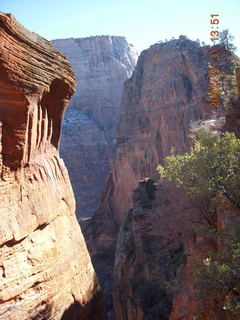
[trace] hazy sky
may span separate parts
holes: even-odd
[[[219,30],[229,28],[230,32],[235,36],[235,45],[240,48],[240,0],[0,0],[0,11],[13,13],[16,17],[24,26],[33,31],[50,40],[59,38],[78,37],[84,37],[98,35],[117,35],[126,36],[128,41],[133,44],[140,51],[161,40],[177,37],[182,34],[187,35],[190,39],[194,40],[198,38],[202,41],[210,43],[210,14],[219,14]]]

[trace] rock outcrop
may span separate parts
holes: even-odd
[[[196,230],[198,225],[209,227],[221,228],[228,224],[230,217],[239,217],[239,209],[232,205],[227,199],[224,205],[221,203],[214,214],[209,212],[207,203],[203,200],[192,200],[183,192],[173,184],[163,180],[156,183],[150,179],[143,179],[133,193],[133,208],[129,210],[123,219],[118,236],[115,258],[113,285],[113,301],[117,320],[130,319],[130,320],[157,319],[175,320],[186,319],[213,320],[222,320],[231,318],[226,310],[217,308],[218,299],[200,299],[194,287],[196,281],[197,257],[205,258],[210,250],[216,250],[216,244],[207,237],[201,236]],[[225,112],[220,109],[214,119],[203,121],[197,121],[198,127],[215,134],[226,130],[233,131],[239,136],[239,95],[240,91],[239,80],[239,70],[235,69],[238,87],[238,100],[236,96],[232,102],[231,109],[226,111],[226,119],[222,116]],[[224,73],[232,72],[230,66],[237,59],[227,51],[221,69]],[[196,129],[192,123],[192,130]],[[203,118],[207,115],[203,113]],[[204,106],[200,104],[200,108]]]
[[[117,138],[117,154],[106,184],[101,205],[94,219],[105,219],[104,230],[106,230],[106,224],[110,224],[109,230],[113,230],[115,226],[119,225],[126,210],[132,207],[132,191],[137,187],[138,181],[146,177],[157,178],[156,166],[169,154],[172,148],[181,153],[187,150],[189,139],[188,135],[191,122],[208,116],[211,112],[207,99],[207,87],[208,67],[207,48],[198,46],[195,42],[183,38],[165,43],[154,45],[147,50],[142,52],[132,77],[125,82],[121,107],[120,123]],[[99,230],[98,234],[103,232]]]
[[[226,124],[225,126],[226,130],[234,131],[237,137],[240,137],[240,92],[240,67],[236,68],[236,78],[237,94],[238,92],[237,97],[235,95],[235,98],[232,104],[232,106],[230,110],[228,110],[228,112],[226,116]]]
[[[28,31],[10,14],[0,13],[0,178],[0,210],[1,214],[0,231],[0,313],[2,319],[22,320],[27,319],[104,319],[102,302],[97,279],[80,229],[75,216],[75,202],[67,171],[59,155],[58,149],[62,120],[68,101],[75,90],[75,80],[69,64],[64,56],[47,41],[36,34]]]
[[[218,315],[212,302],[200,300],[194,288],[194,273],[196,266],[194,262],[197,256],[203,257],[211,247],[207,240],[196,235],[195,225],[207,225],[203,203],[200,207],[192,202],[182,191],[166,181],[155,184],[150,178],[140,181],[138,188],[135,190],[133,199],[134,203],[133,209],[129,210],[124,219],[119,232],[115,258],[113,289],[113,301],[117,320],[134,320],[153,319],[172,320],[187,319],[214,320],[225,319],[224,314]]]
[[[153,314],[174,320],[179,319],[191,319],[198,307],[190,301],[188,294],[191,293],[191,276],[186,275],[186,281],[187,294],[178,295],[179,304],[165,291],[162,285],[163,279],[173,281],[182,263],[176,266],[172,265],[175,258],[184,259],[185,255],[202,249],[197,247],[192,222],[199,219],[199,211],[192,207],[188,200],[172,186],[163,186],[164,192],[159,194],[158,201],[154,204],[157,208],[145,211],[132,200],[132,192],[137,186],[139,180],[149,177],[155,180],[159,178],[156,168],[170,152],[173,147],[178,154],[187,151],[191,143],[189,136],[193,123],[198,120],[217,118],[224,113],[220,108],[215,111],[210,108],[208,100],[208,47],[201,47],[195,42],[189,40],[182,35],[179,39],[154,45],[140,55],[136,68],[131,78],[125,82],[121,107],[120,123],[118,131],[116,157],[108,177],[100,206],[91,222],[85,228],[85,233],[91,253],[93,262],[105,292],[110,296],[111,286],[111,273],[115,259],[114,284],[113,290],[116,319],[154,319]],[[153,303],[146,314],[140,307],[145,302],[137,296],[136,301],[133,292],[140,290],[141,285],[145,280],[150,292],[155,290],[155,282],[159,281],[157,292],[166,303],[162,306],[165,310],[160,311],[159,302],[154,303],[147,300],[146,304]],[[169,274],[165,274],[166,269],[165,262],[176,271]],[[148,257],[144,247],[145,243],[153,254]],[[120,226],[117,249],[116,256],[115,251]],[[157,298],[150,295],[146,298],[153,299]],[[183,272],[187,272],[191,269],[185,268]],[[139,221],[135,222],[135,213]],[[153,267],[154,263],[161,265]],[[129,212],[126,218],[125,212]],[[145,266],[141,264],[143,259]]]
[[[69,60],[76,75],[77,83],[77,87],[76,92],[70,102],[70,107],[67,112],[63,124],[63,133],[61,141],[60,153],[65,161],[67,166],[75,195],[78,216],[92,216],[98,206],[104,184],[114,152],[114,140],[116,137],[116,129],[119,119],[119,110],[123,84],[126,79],[130,77],[136,64],[137,54],[132,45],[128,44],[124,37],[106,36],[98,36],[94,37],[73,39],[73,38],[52,41],[53,45],[64,53]]]
[[[133,190],[137,187],[138,181],[146,177],[158,179],[156,168],[158,164],[163,162],[164,157],[170,153],[171,148],[175,148],[177,152],[181,153],[187,150],[189,143],[189,130],[191,121],[208,117],[211,112],[207,99],[208,60],[207,55],[208,51],[207,47],[201,47],[196,43],[181,36],[180,39],[161,44],[156,44],[141,53],[135,70],[131,78],[125,82],[121,106],[120,123],[116,140],[117,146],[116,157],[108,177],[100,206],[91,222],[84,229],[94,265],[105,294],[109,297],[111,293],[111,277],[115,258],[114,254],[119,227],[124,218],[124,213],[133,207],[132,196]]]

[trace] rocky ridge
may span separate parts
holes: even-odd
[[[68,102],[75,89],[75,80],[69,64],[65,57],[47,41],[36,34],[28,31],[10,14],[0,13],[0,175],[0,209],[1,213],[0,234],[0,289],[1,317],[17,320],[28,319],[69,319],[74,312],[74,319],[104,319],[104,311],[98,282],[80,229],[75,216],[75,202],[67,171],[63,162],[60,158],[58,150],[62,119]]]

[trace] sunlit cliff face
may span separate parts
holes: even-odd
[[[0,153],[0,210],[1,214],[0,233],[0,286],[1,314],[10,319],[19,320],[41,316],[50,319],[60,319],[69,315],[69,307],[83,319],[96,319],[95,312],[102,319],[103,308],[98,284],[84,240],[75,216],[75,202],[67,171],[63,162],[59,157],[58,150],[62,118],[68,102],[75,88],[75,80],[69,64],[64,56],[51,46],[49,42],[30,32],[17,22],[13,16],[0,13]]]

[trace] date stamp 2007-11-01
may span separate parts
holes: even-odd
[[[210,107],[212,108],[216,107],[217,109],[220,105],[220,94],[219,90],[221,86],[220,81],[221,72],[219,64],[220,54],[221,56],[220,48],[216,47],[214,47],[210,50],[209,57],[210,61],[209,66],[209,97]],[[216,41],[220,41],[219,34],[220,36],[219,25],[219,15],[217,14],[211,14],[210,17],[210,29],[211,27],[210,35],[211,37],[210,39],[215,45]]]

